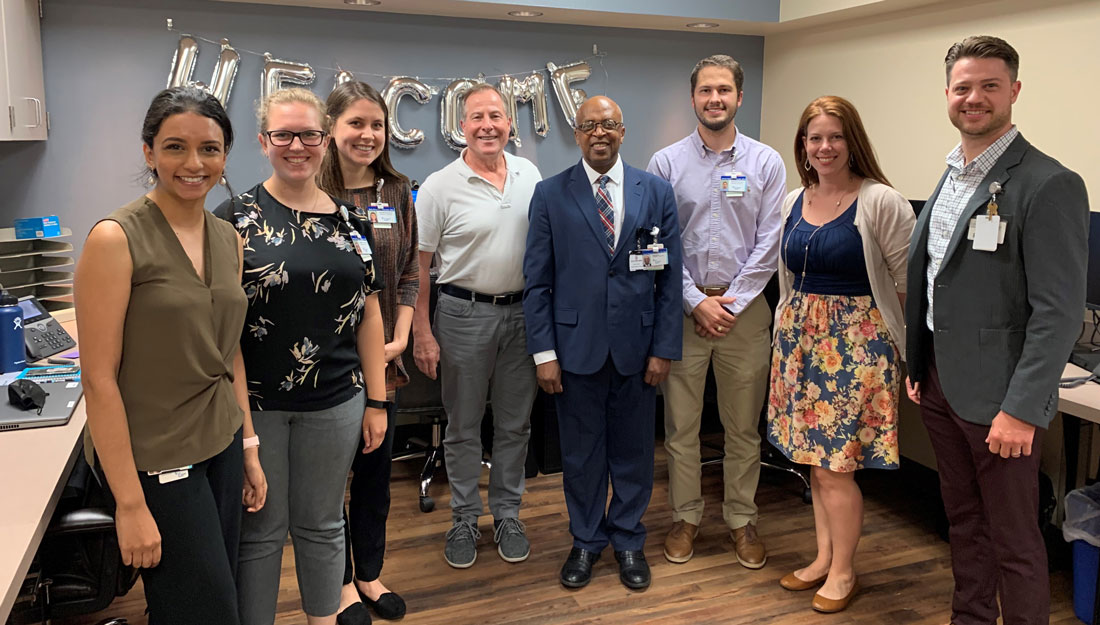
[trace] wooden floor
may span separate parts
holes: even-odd
[[[513,624],[546,625],[574,623],[627,624],[778,624],[939,625],[947,621],[952,586],[948,546],[936,536],[927,508],[900,488],[896,474],[869,471],[861,478],[866,498],[866,520],[856,568],[863,589],[845,613],[824,616],[810,610],[811,592],[787,592],[776,583],[782,575],[808,562],[814,555],[812,507],[802,503],[796,480],[766,470],[757,497],[760,508],[760,532],[770,554],[765,568],[754,572],[738,565],[721,518],[721,468],[715,465],[704,468],[704,495],[708,504],[693,560],[676,566],[662,558],[662,541],[671,521],[667,499],[667,469],[663,449],[658,445],[653,499],[644,520],[650,533],[645,552],[652,568],[653,585],[643,593],[629,591],[620,584],[612,551],[606,549],[588,588],[572,591],[559,586],[557,573],[571,546],[559,474],[528,479],[521,514],[533,547],[528,561],[512,565],[499,559],[492,541],[491,518],[483,516],[478,561],[467,570],[452,570],[442,558],[443,537],[450,525],[449,496],[442,471],[433,490],[437,509],[425,515],[418,510],[415,486],[419,465],[414,461],[395,464],[387,557],[383,580],[406,599],[409,608],[403,624]],[[285,552],[277,625],[304,624],[294,572],[293,554],[288,542]],[[132,625],[146,624],[140,583],[125,597],[117,599],[108,612],[77,620],[54,621],[60,625],[90,625],[112,615],[126,617]],[[1066,572],[1052,575],[1052,625],[1075,625]]]

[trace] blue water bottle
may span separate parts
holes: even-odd
[[[24,339],[23,316],[16,297],[9,294],[5,291],[0,296],[0,373],[18,372],[26,368],[26,355]]]

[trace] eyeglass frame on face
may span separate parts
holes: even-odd
[[[286,130],[276,130],[264,131],[262,134],[266,136],[271,145],[277,147],[285,147],[290,146],[296,137],[304,147],[317,147],[321,145],[328,134],[326,131],[313,129],[303,131],[297,132]],[[272,135],[278,133],[284,133],[290,135],[290,139],[284,143],[277,143]],[[307,142],[305,136],[303,136],[309,133],[319,133],[315,143]]]
[[[613,132],[618,130],[625,125],[621,122],[609,118],[598,121],[594,120],[587,120],[576,125],[576,130],[588,134],[593,133],[598,126],[609,132]]]

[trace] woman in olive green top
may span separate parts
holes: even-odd
[[[247,398],[243,363],[238,347],[247,304],[240,283],[242,245],[233,228],[204,210],[205,195],[222,177],[233,133],[224,109],[216,99],[197,88],[172,88],[157,94],[147,112],[142,133],[145,159],[155,188],[98,223],[89,234],[75,274],[75,296],[89,429],[97,458],[117,504],[115,520],[123,563],[142,568],[150,624],[238,623],[235,574],[243,502],[251,512],[264,506],[267,486],[259,461]]]

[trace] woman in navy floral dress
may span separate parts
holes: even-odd
[[[794,462],[810,465],[818,553],[813,563],[782,578],[781,585],[791,590],[805,590],[823,584],[812,603],[813,609],[827,613],[843,610],[858,589],[853,560],[862,528],[862,497],[853,475],[860,468],[895,469],[898,465],[897,417],[900,361],[904,350],[903,298],[909,239],[916,219],[908,202],[887,184],[855,108],[844,99],[827,95],[812,102],[802,114],[794,147],[803,185],[784,200],[779,267],[781,299],[776,318],[768,410],[768,439]]]

